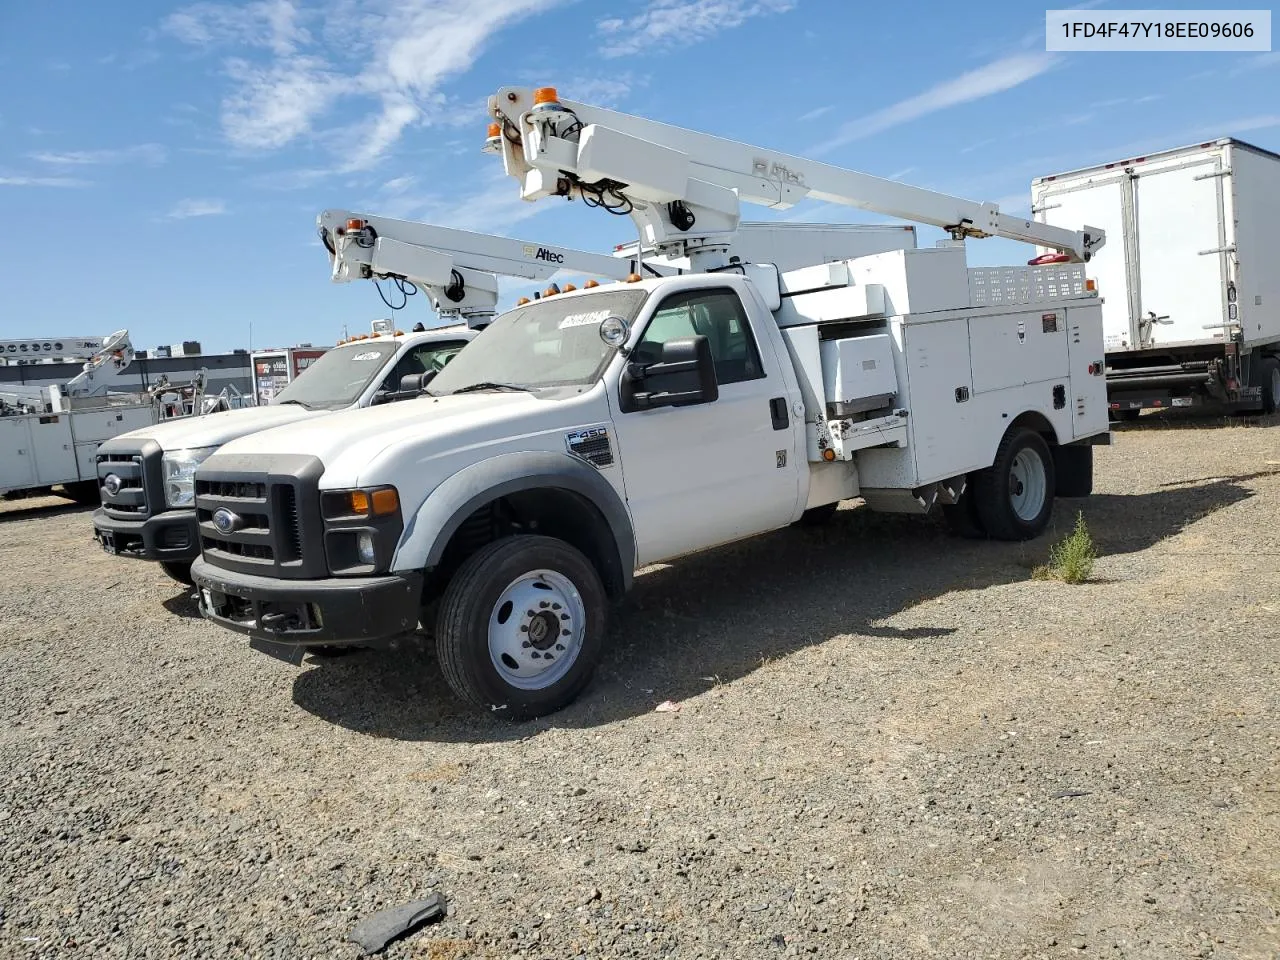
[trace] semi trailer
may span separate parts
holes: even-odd
[[[1235,139],[1224,138],[1039,177],[1032,181],[1032,210],[1039,223],[1069,225],[1085,219],[1106,229],[1111,241],[1091,264],[1102,293],[1109,403],[1114,419],[1135,419],[1142,410],[1212,404],[1241,412],[1274,413],[1280,406],[1280,244],[1275,226],[1280,220],[1280,155]]]

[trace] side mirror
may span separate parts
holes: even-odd
[[[437,371],[429,371],[424,373],[407,375],[401,378],[399,389],[399,394],[420,393],[436,375]]]
[[[632,362],[627,364],[621,380],[620,405],[623,413],[664,406],[681,406],[711,402],[718,399],[718,385],[709,340],[703,334],[691,337],[671,340],[663,343],[660,360],[648,364]]]

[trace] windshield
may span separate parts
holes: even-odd
[[[271,405],[294,402],[310,409],[335,409],[348,406],[355,401],[396,352],[399,346],[396,341],[387,340],[382,342],[374,341],[333,348],[324,353],[290,383],[271,401]]]
[[[472,342],[472,347],[459,353],[429,384],[428,390],[437,396],[452,393],[475,385],[492,383],[529,389],[592,384],[602,373],[616,351],[601,340],[598,329],[605,318],[616,315],[631,324],[648,296],[643,289],[608,290],[578,296],[537,300],[496,317]]]

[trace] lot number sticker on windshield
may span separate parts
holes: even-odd
[[[376,351],[372,352],[366,352],[358,354],[353,357],[353,361],[361,361],[377,359],[381,357],[381,353]]]
[[[558,325],[559,329],[588,325],[600,325],[610,314],[608,310],[598,310],[592,312],[568,315]]]

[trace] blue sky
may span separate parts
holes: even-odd
[[[0,115],[0,336],[102,334],[127,326],[139,348],[197,338],[211,351],[254,345],[326,343],[387,313],[371,284],[333,285],[313,230],[317,212],[335,206],[601,251],[633,237],[629,221],[560,201],[520,202],[517,182],[501,176],[499,160],[482,154],[485,96],[504,84],[556,84],[564,96],[838,164],[1018,210],[1027,208],[1031,177],[1228,134],[1280,152],[1280,53],[1045,53],[1044,7],[1021,2],[865,4],[834,0],[639,0],[588,4],[582,0],[264,0],[198,3],[43,1],[0,4],[0,67],[9,80]],[[871,223],[861,211],[808,202],[784,212],[744,206],[744,218]],[[1004,241],[971,241],[970,263],[1023,262],[1032,249]],[[433,320],[418,296],[400,321]],[[1214,4],[1165,2],[1163,8],[1203,9]]]

